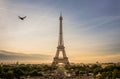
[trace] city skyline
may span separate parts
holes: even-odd
[[[69,0],[33,0],[4,0],[0,0],[0,50],[4,50],[21,53],[30,54],[40,54],[53,56],[47,60],[51,61],[55,54],[58,41],[59,25],[59,19],[60,13],[62,10],[63,20],[63,26],[64,30],[63,31],[64,35],[63,38],[64,38],[67,56],[69,57],[70,61],[79,63],[80,62],[84,63],[85,62],[94,62],[98,61],[103,62],[119,62],[120,60],[120,25],[120,4],[119,6],[120,1],[109,0],[103,1],[105,0],[90,0],[92,1],[86,0],[81,0],[77,1]],[[23,21],[18,19],[18,16],[27,16],[27,18]]]

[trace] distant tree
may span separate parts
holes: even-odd
[[[102,74],[102,77],[100,78],[104,79],[109,75],[105,72],[102,72],[101,76]]]
[[[21,78],[19,77],[25,75],[23,71],[19,68],[15,67],[13,70],[14,74],[16,78]]]
[[[2,72],[2,67],[0,65],[0,75]]]
[[[112,79],[112,71],[108,71],[107,74],[108,72],[108,78],[111,79]]]
[[[0,79],[2,76],[2,67],[0,65]]]
[[[91,67],[91,69],[94,69],[100,67],[96,64],[93,64]]]
[[[116,77],[120,78],[120,69],[118,72],[118,76]]]
[[[97,73],[101,72],[102,68],[98,67],[94,69],[93,70],[94,75],[99,74]]]
[[[6,74],[6,78],[9,79],[13,79],[14,77],[13,71],[9,70]]]
[[[117,79],[116,78],[119,74],[118,75],[119,71],[116,69],[114,69],[112,74],[113,78],[113,79]]]
[[[11,67],[4,67],[3,65],[3,72],[8,72],[10,68]]]
[[[114,66],[108,66],[104,68],[104,71],[112,71],[117,67],[113,65]]]
[[[34,70],[30,72],[30,76],[38,76],[38,74],[37,70]]]
[[[3,72],[0,74],[0,78],[4,78],[5,79],[6,75],[5,72]]]
[[[77,77],[79,74],[79,70],[76,70],[75,73]]]

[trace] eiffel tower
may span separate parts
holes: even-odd
[[[53,60],[52,65],[52,66],[56,66],[57,64],[62,63],[68,66],[70,65],[68,59],[67,55],[66,57],[65,49],[64,45],[63,38],[62,26],[62,22],[63,18],[61,14],[60,15],[59,19],[60,21],[59,34],[59,39],[57,49],[56,54]],[[59,57],[59,54],[62,53],[63,57]]]

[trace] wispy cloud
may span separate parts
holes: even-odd
[[[27,62],[25,61],[32,63],[38,62],[42,63],[46,63],[46,61],[49,61],[50,63],[49,59],[50,61],[51,57],[50,55],[40,54],[27,54],[19,53],[11,52],[3,50],[0,50],[0,59],[1,61],[0,62],[4,61],[5,62],[9,62],[14,63],[11,61],[15,61],[13,62],[18,61],[23,62],[23,60],[25,64]],[[33,62],[30,62],[31,61]]]

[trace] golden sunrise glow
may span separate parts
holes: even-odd
[[[18,53],[33,54],[38,54],[49,55],[52,57],[43,61],[42,60],[36,61],[33,60],[34,63],[42,62],[41,63],[47,62],[47,63],[51,62],[56,52],[56,49],[58,41],[59,27],[59,14],[60,12],[58,8],[51,5],[43,4],[41,2],[41,5],[36,3],[32,4],[28,2],[29,3],[25,3],[21,1],[19,2],[16,1],[15,4],[7,0],[1,0],[0,3],[0,50],[5,50]],[[65,46],[66,53],[71,62],[81,63],[80,62],[86,63],[90,63],[98,61],[103,62],[118,62],[120,57],[119,42],[119,37],[118,37],[120,34],[118,30],[119,28],[120,27],[113,28],[108,24],[119,19],[120,19],[119,15],[114,17],[112,16],[101,17],[103,16],[92,18],[94,19],[87,20],[82,17],[84,13],[80,12],[79,12],[75,14],[75,12],[66,12],[66,9],[63,9],[63,35]],[[27,16],[27,18],[23,21],[19,20],[17,16]],[[96,30],[96,28],[100,28],[100,30]],[[107,26],[111,29],[107,30],[105,29],[108,29]],[[82,18],[78,20],[79,16],[80,17]],[[58,3],[56,3],[55,5],[56,7]],[[83,16],[89,15],[86,13],[85,12],[86,15]],[[76,15],[80,14],[81,15],[77,16]],[[113,24],[114,27],[117,26],[117,24],[114,26]]]

